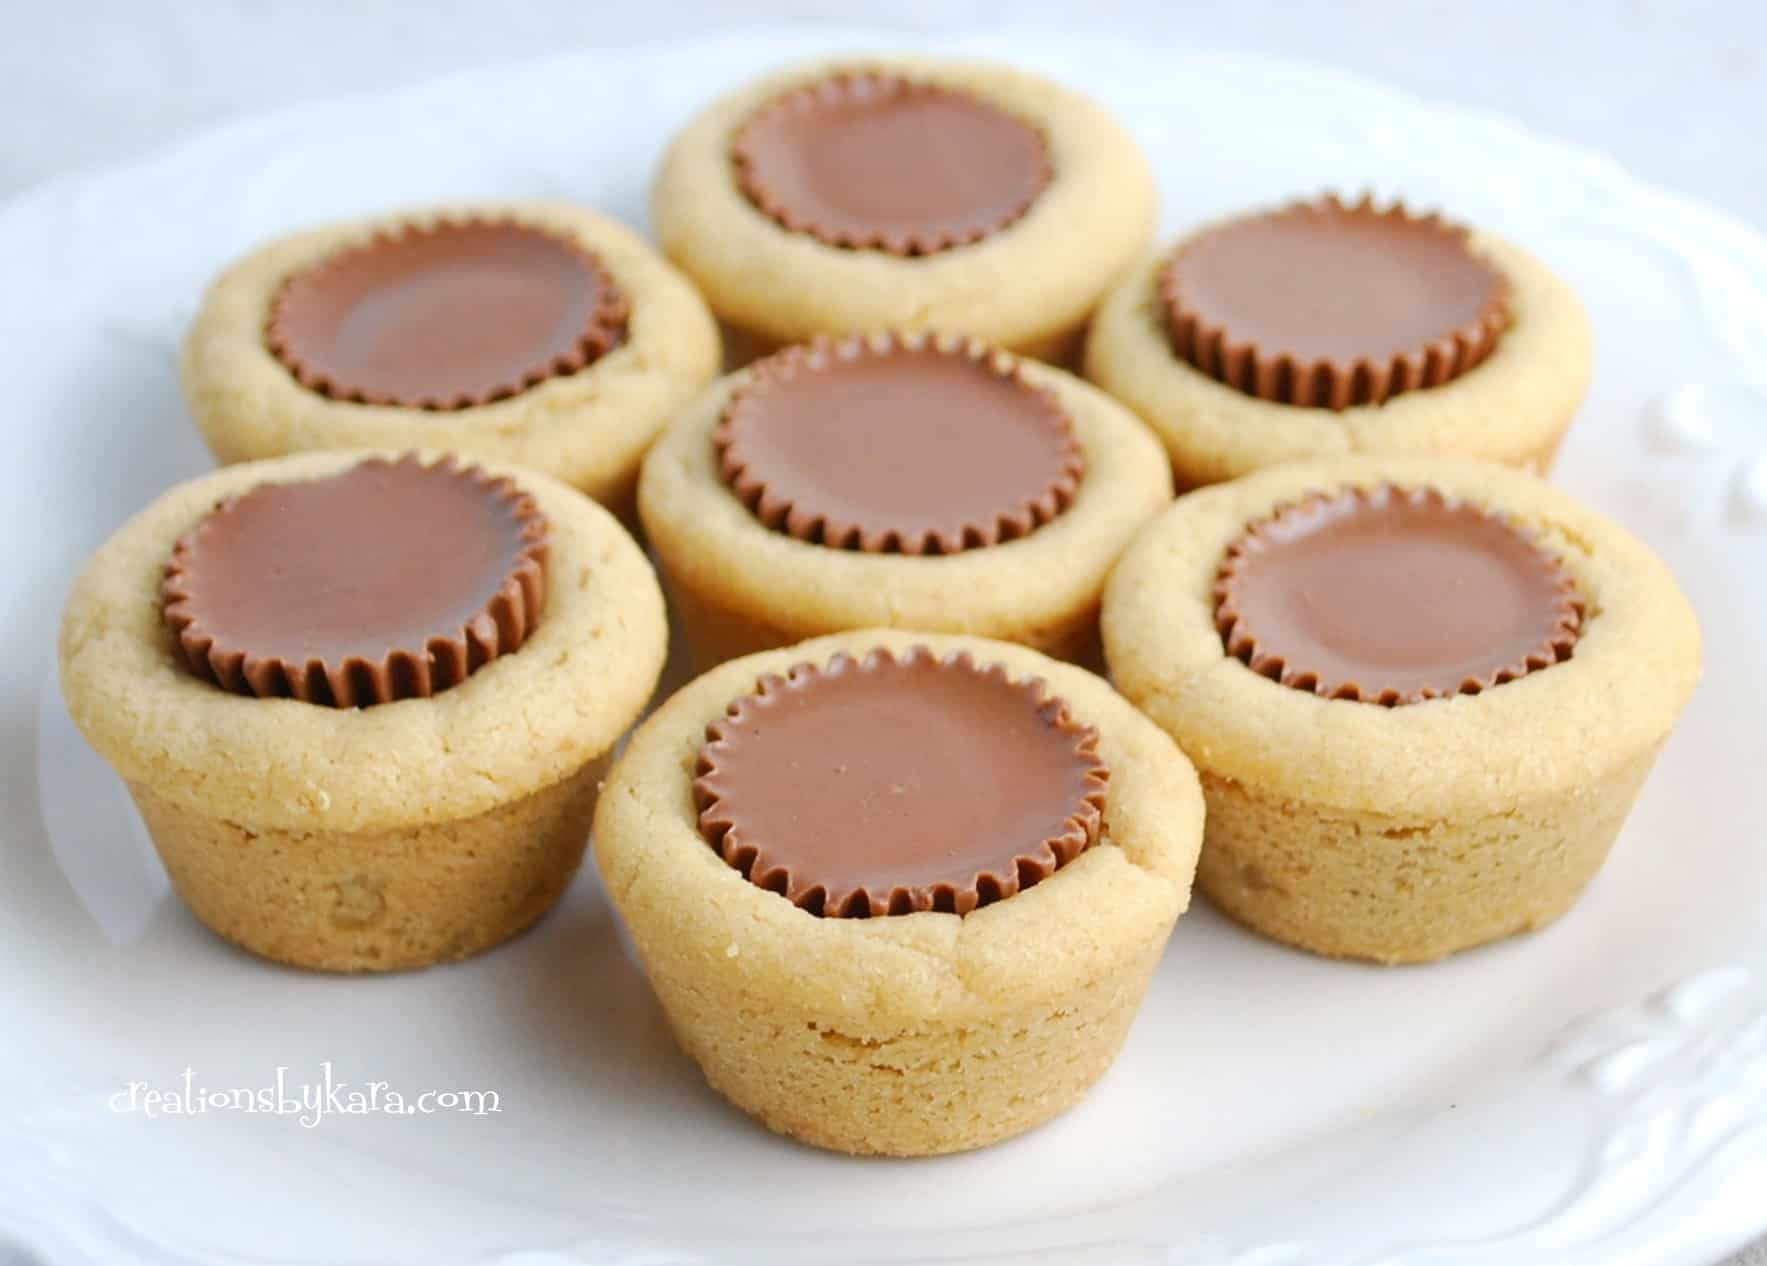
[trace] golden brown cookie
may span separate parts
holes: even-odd
[[[1173,742],[1093,675],[1015,645],[969,637],[863,629],[729,662],[687,685],[641,726],[611,775],[595,821],[596,860],[677,1037],[717,1090],[770,1128],[821,1147],[864,1154],[923,1155],[983,1146],[1031,1128],[1075,1103],[1113,1060],[1189,890],[1203,811],[1194,773]]]
[[[640,513],[667,580],[681,637],[699,666],[836,630],[877,625],[964,632],[1019,641],[1055,655],[1083,660],[1096,653],[1097,602],[1108,569],[1136,529],[1171,499],[1170,478],[1156,441],[1129,413],[1073,376],[963,340],[884,335],[819,342],[785,351],[716,383],[681,413],[647,459],[640,490]]]
[[[1588,387],[1592,359],[1589,322],[1576,296],[1542,262],[1495,235],[1365,200],[1350,206],[1330,198],[1213,223],[1141,261],[1101,304],[1088,338],[1085,375],[1139,414],[1162,437],[1181,489],[1227,480],[1277,462],[1338,454],[1432,454],[1484,458],[1545,473]]]
[[[287,963],[339,971],[402,969],[469,955],[506,939],[542,915],[569,881],[581,856],[604,758],[650,697],[667,645],[661,597],[645,557],[609,514],[567,486],[530,470],[461,464],[449,458],[353,451],[304,455],[232,467],[175,487],[130,521],[99,550],[77,581],[64,613],[60,642],[62,689],[76,726],[129,785],[177,891],[208,926],[249,950]]]
[[[1044,79],[1002,67],[900,55],[817,62],[772,75],[710,106],[677,135],[657,177],[652,210],[663,250],[697,283],[716,313],[755,354],[822,333],[933,329],[970,334],[1045,360],[1065,359],[1099,298],[1149,241],[1156,196],[1146,159],[1123,127],[1095,103]]]
[[[672,413],[716,375],[721,355],[715,324],[695,290],[629,228],[586,209],[552,203],[511,203],[416,210],[328,226],[271,242],[234,263],[212,285],[183,348],[182,374],[191,412],[219,461],[252,460],[319,448],[378,447],[442,449],[538,469],[577,487],[627,518],[642,454]]]
[[[1353,457],[1289,464],[1184,496],[1135,540],[1109,581],[1102,623],[1112,680],[1196,760],[1209,805],[1199,884],[1225,911],[1259,932],[1318,953],[1393,962],[1425,961],[1545,924],[1568,910],[1601,865],[1701,669],[1696,617],[1663,562],[1623,529],[1534,477],[1490,463],[1409,457]]]

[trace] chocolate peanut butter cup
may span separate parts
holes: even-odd
[[[1477,366],[1491,354],[1509,321],[1509,288],[1502,272],[1470,248],[1467,231],[1433,216],[1413,216],[1399,202],[1382,211],[1368,197],[1350,206],[1331,197],[1232,220],[1200,233],[1182,245],[1159,273],[1158,286],[1173,351],[1200,371],[1254,397],[1286,404],[1337,409],[1383,402],[1402,392],[1441,385]]]
[[[1385,485],[1301,500],[1250,526],[1227,550],[1215,587],[1216,623],[1227,651],[1264,676],[1323,697],[1396,705],[1460,694],[1474,694],[1571,658],[1579,634],[1583,608],[1571,575],[1536,543],[1497,516],[1431,489],[1408,491]]]
[[[972,344],[950,346],[917,337],[832,340],[789,349],[755,366],[749,381],[732,393],[714,435],[722,479],[766,526],[809,542],[872,553],[951,554],[1022,538],[1060,514],[1074,500],[1083,471],[1083,458],[1069,419],[1053,392],[1026,381],[1012,357]]]
[[[783,94],[755,111],[736,130],[731,149],[739,187],[753,204],[786,229],[844,249],[878,249],[899,256],[928,255],[984,239],[1022,217],[1054,176],[1044,138],[1033,125],[997,106],[955,88],[877,72],[839,73]]]
[[[824,667],[801,663],[782,676],[769,675],[708,728],[693,784],[702,835],[752,882],[819,916],[860,917],[935,910],[962,914],[1013,895],[1045,878],[1098,841],[1108,775],[1092,728],[1074,721],[1065,702],[1047,695],[1042,680],[1014,681],[1002,665],[981,668],[964,652],[940,659],[923,646],[898,657],[879,649],[859,660],[842,653]]]
[[[403,229],[338,252],[288,279],[273,299],[264,342],[302,386],[343,401],[434,410],[461,410],[516,395],[548,379],[577,373],[618,345],[624,333],[629,301],[599,259],[587,249],[555,233],[512,221],[471,219]]]
[[[531,498],[511,480],[444,459],[431,465],[407,455],[397,460],[370,459],[328,477],[288,483],[266,483],[223,501],[176,542],[163,584],[164,616],[191,671],[234,693],[350,708],[426,696],[456,685],[485,664],[520,647],[541,615],[546,586],[547,522]]]

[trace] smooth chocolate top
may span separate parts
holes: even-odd
[[[1042,681],[1014,682],[1000,665],[979,669],[966,654],[940,660],[922,646],[897,658],[878,650],[860,661],[840,654],[824,668],[806,664],[760,681],[756,692],[731,704],[727,717],[709,725],[694,786],[704,838],[753,882],[820,916],[867,916],[938,910],[963,914],[1042,880],[1098,840],[1108,772],[1096,752],[1096,732],[1072,719],[1063,701],[1045,695]]]
[[[303,386],[330,397],[364,403],[446,410],[475,406],[520,393],[546,379],[575,373],[616,346],[623,334],[628,304],[603,265],[583,247],[546,231],[511,221],[472,221],[416,227],[338,252],[286,281],[273,303],[265,342]]]
[[[881,249],[897,255],[924,255],[980,240],[1020,218],[1053,177],[1043,137],[1034,127],[1004,110],[957,89],[877,73],[838,74],[796,90],[760,107],[737,129],[732,150],[739,185],[752,202],[784,227],[842,248]]]
[[[723,479],[764,524],[802,539],[838,548],[913,554],[947,554],[1022,537],[1060,513],[1075,498],[1084,462],[1065,412],[1052,393],[1026,382],[1012,359],[971,346],[941,348],[932,341],[849,339],[791,348],[753,367],[750,381],[732,395],[714,438]]]
[[[1334,408],[1380,402],[1406,390],[1443,384],[1489,356],[1508,320],[1507,284],[1500,271],[1470,250],[1466,231],[1433,217],[1412,217],[1398,204],[1382,212],[1366,199],[1351,207],[1331,198],[1231,221],[1197,235],[1178,250],[1161,274],[1160,285],[1174,350],[1199,369],[1249,394],[1283,403]]]
[[[1382,487],[1310,498],[1250,527],[1227,552],[1216,587],[1217,623],[1228,651],[1261,674],[1322,696],[1394,705],[1487,689],[1571,657],[1581,623],[1581,607],[1570,575],[1533,540],[1491,513],[1436,493]]]
[[[432,466],[407,455],[397,460],[371,459],[331,476],[301,482],[264,484],[220,504],[177,542],[163,587],[165,617],[191,670],[232,692],[347,707],[425,696],[456,684],[493,658],[519,648],[541,613],[545,591],[546,523],[529,496],[510,481],[446,459]]]

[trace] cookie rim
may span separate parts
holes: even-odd
[[[1149,948],[1186,909],[1202,836],[1202,791],[1194,766],[1174,742],[1097,676],[1024,647],[975,636],[870,628],[833,634],[722,663],[681,688],[635,730],[599,801],[591,842],[598,868],[616,905],[630,922],[636,906],[667,935],[670,947],[734,994],[781,998],[866,1028],[901,1017],[1007,1013],[1084,986],[1101,972],[1144,961]],[[964,916],[934,910],[887,918],[820,918],[752,884],[710,848],[701,834],[691,791],[694,757],[708,723],[764,673],[880,646],[901,651],[920,641],[939,654],[966,648],[1020,676],[1042,676],[1099,735],[1100,755],[1111,768],[1099,844],[1011,901],[996,902]]]
[[[518,654],[500,657],[449,691],[365,709],[320,708],[291,699],[263,699],[224,692],[188,672],[160,615],[159,588],[164,560],[174,541],[224,496],[270,479],[287,481],[329,475],[371,456],[398,456],[399,448],[320,451],[225,467],[166,490],[100,546],[78,577],[63,611],[58,645],[63,696],[76,727],[121,777],[209,816],[299,830],[384,830],[472,817],[562,779],[611,747],[644,707],[662,670],[667,640],[662,596],[649,561],[610,513],[567,485],[538,472],[499,463],[483,463],[492,474],[508,474],[533,495],[552,527],[548,610]],[[443,450],[426,449],[424,460],[440,460]]]
[[[1666,564],[1626,529],[1537,477],[1496,463],[1432,457],[1352,456],[1289,463],[1188,494],[1150,524],[1121,559],[1105,591],[1102,621],[1106,661],[1115,684],[1216,775],[1349,811],[1439,816],[1463,812],[1505,812],[1599,778],[1613,763],[1659,742],[1670,731],[1701,673],[1698,618]],[[1570,572],[1587,607],[1576,654],[1548,671],[1529,674],[1498,689],[1397,708],[1351,706],[1271,681],[1226,652],[1215,622],[1213,588],[1221,556],[1247,523],[1312,490],[1376,486],[1384,482],[1430,483],[1534,533]]]

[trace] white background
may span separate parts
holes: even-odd
[[[0,43],[0,198],[68,170],[134,156],[184,131],[233,114],[336,93],[358,93],[491,60],[507,60],[575,44],[656,40],[779,21],[863,21],[917,31],[1005,22],[1110,27],[1173,46],[1253,49],[1334,64],[1430,98],[1507,113],[1546,133],[1606,153],[1648,180],[1702,199],[1767,232],[1767,8],[1746,0],[1674,3],[1616,0],[1601,4],[1516,0],[1401,5],[1394,0],[1283,4],[1265,0],[1026,3],[917,0],[719,4],[714,0],[551,0],[414,4],[219,0],[107,1],[31,5],[8,0]],[[1738,1261],[1767,1266],[1767,1242]],[[570,120],[575,127],[616,127],[617,120]]]
[[[0,46],[0,196],[70,167],[129,156],[190,127],[234,113],[315,96],[362,92],[488,60],[507,60],[572,44],[653,40],[780,21],[865,21],[920,31],[1003,22],[1111,27],[1175,47],[1218,46],[1280,53],[1339,65],[1422,95],[1511,114],[1545,133],[1608,153],[1648,180],[1700,197],[1767,231],[1767,10],[1752,0],[1467,0],[1411,4],[1395,0],[1333,0],[1317,3],[1223,0],[1204,5],[1174,0],[759,0],[502,0],[498,3],[439,0],[407,5],[339,0],[65,0],[47,3],[7,0]]]

